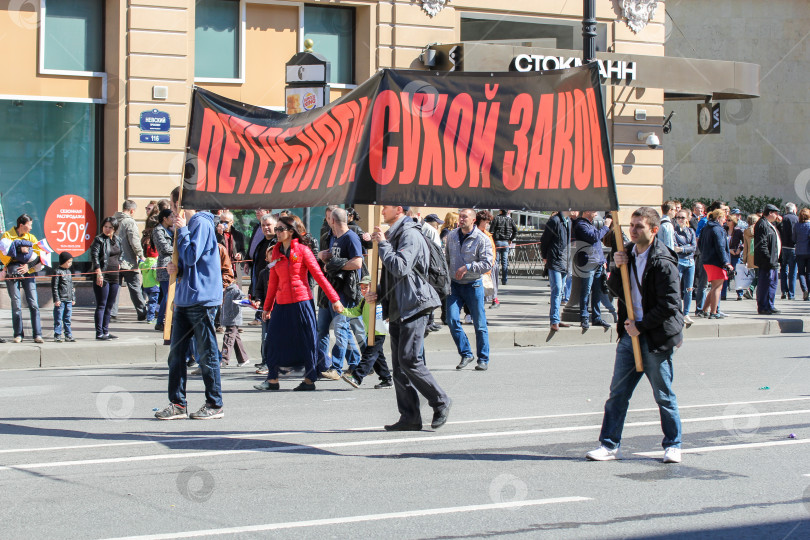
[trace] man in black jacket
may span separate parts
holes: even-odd
[[[773,223],[779,216],[779,209],[775,206],[768,203],[763,211],[762,217],[756,224],[754,230],[754,264],[758,267],[757,306],[758,314],[770,315],[780,313],[775,308],[774,302],[778,279],[779,257],[781,249],[781,241],[779,233]]]
[[[499,215],[495,217],[490,225],[489,232],[492,234],[496,249],[496,264],[500,264],[501,270],[501,284],[506,286],[507,282],[509,245],[513,242],[517,234],[517,227],[506,209],[500,209]]]
[[[606,403],[600,438],[601,447],[586,454],[587,459],[598,461],[621,459],[620,446],[623,427],[631,396],[643,373],[648,376],[659,409],[663,433],[664,463],[677,463],[681,461],[681,424],[676,397],[672,390],[673,370],[672,360],[674,351],[683,341],[683,316],[680,309],[680,283],[675,254],[656,238],[660,220],[657,211],[649,207],[641,207],[632,214],[630,225],[630,237],[633,243],[624,251],[615,252],[614,261],[617,265],[628,265],[634,316],[634,320],[628,320],[626,303],[619,301],[619,337],[609,398]],[[615,271],[611,274],[609,285],[615,295],[624,298],[621,272]],[[643,368],[642,374],[636,371],[631,336],[639,337]]]
[[[788,202],[785,206],[786,213],[782,216],[781,220],[777,219],[776,226],[778,228],[782,245],[780,274],[781,290],[781,298],[792,300],[795,298],[795,288],[797,276],[797,266],[795,232],[798,223],[797,208],[794,203]]]
[[[560,321],[560,309],[569,261],[570,231],[571,223],[568,212],[557,212],[548,220],[541,237],[541,255],[545,267],[548,271],[548,276],[551,290],[550,321],[551,329],[557,331],[561,327],[571,326]]]

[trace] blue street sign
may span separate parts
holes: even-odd
[[[141,133],[140,136],[140,143],[159,143],[166,144],[170,143],[170,134]]]
[[[170,114],[156,109],[152,109],[151,111],[145,111],[140,113],[140,127],[141,131],[153,131],[168,132],[170,128]]]

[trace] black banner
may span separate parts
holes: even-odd
[[[421,206],[495,208],[531,210],[616,210],[618,206],[597,65],[543,73],[449,73],[383,70],[342,98],[321,109],[290,115],[236,102],[196,87],[194,91],[182,206],[190,208],[286,208],[319,206],[329,204],[395,204]]]

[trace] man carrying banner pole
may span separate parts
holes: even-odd
[[[642,375],[636,364],[637,354],[641,355],[644,373],[650,382],[659,409],[663,431],[664,463],[679,463],[681,459],[681,424],[676,397],[672,390],[674,350],[683,342],[683,316],[680,310],[680,283],[676,255],[656,237],[660,221],[657,211],[649,207],[641,207],[632,214],[630,228],[631,245],[615,253],[614,260],[622,271],[611,273],[609,284],[611,290],[630,292],[631,300],[625,303],[619,302],[619,342],[617,347],[613,375],[599,439],[602,446],[586,454],[587,459],[597,461],[621,459],[620,448],[623,427],[632,394]],[[638,338],[640,351],[635,350],[634,338]]]

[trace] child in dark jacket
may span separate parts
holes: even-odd
[[[225,328],[221,353],[222,359],[222,367],[229,365],[230,358],[235,354],[238,361],[237,366],[241,367],[249,362],[246,350],[243,345],[239,331],[239,326],[243,324],[241,307],[238,303],[242,301],[243,297],[242,291],[236,283],[231,283],[224,289],[221,319],[222,324]]]
[[[40,262],[40,260],[30,241],[18,239],[11,242],[8,248],[7,254],[11,259],[6,267],[7,275],[12,276],[20,276],[24,274],[19,270],[23,265],[27,265],[30,269]]]
[[[53,310],[54,330],[54,342],[76,342],[72,335],[71,326],[72,307],[75,303],[75,292],[72,280],[72,276],[70,268],[72,264],[72,255],[68,252],[62,252],[59,256],[59,267],[55,269],[55,274],[52,278],[52,294],[54,306]],[[64,325],[64,340],[62,336],[62,328]]]

